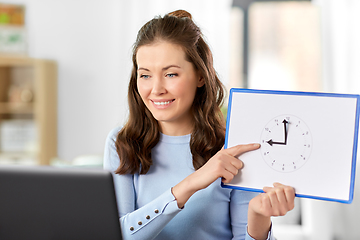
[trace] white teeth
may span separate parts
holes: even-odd
[[[165,105],[170,103],[173,101],[168,101],[164,102],[154,102],[154,104],[160,106],[161,105]]]

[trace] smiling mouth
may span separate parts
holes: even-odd
[[[152,101],[155,105],[160,106],[166,105],[171,103],[172,102],[176,100],[174,98],[173,100],[165,101]]]

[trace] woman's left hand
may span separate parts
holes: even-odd
[[[248,217],[248,231],[251,236],[256,239],[266,239],[271,223],[270,216],[284,216],[286,213],[294,208],[295,192],[294,188],[278,183],[273,183],[274,187],[263,187],[264,192],[255,197],[251,200],[249,204]]]
[[[249,208],[256,213],[267,217],[276,216],[284,216],[286,213],[294,208],[295,191],[293,187],[283,185],[279,183],[273,183],[274,187],[264,187],[263,189],[265,193],[260,194],[250,201]]]

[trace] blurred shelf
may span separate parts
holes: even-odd
[[[14,103],[0,102],[0,114],[32,114],[34,111],[34,104],[32,103]]]
[[[32,164],[49,165],[51,160],[57,157],[57,63],[51,60],[1,55],[0,53],[0,164],[12,162],[15,164]],[[27,152],[26,143],[33,143],[36,147],[36,151],[30,154]],[[12,152],[8,150],[20,149],[22,151],[16,152]],[[27,127],[27,121],[31,123],[33,127]]]
[[[3,54],[5,55],[0,55],[0,66],[3,67],[8,67],[21,66],[25,67],[26,66],[32,67],[36,61],[36,59],[24,57],[20,57],[9,55]]]

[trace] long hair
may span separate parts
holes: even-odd
[[[160,127],[157,121],[152,115],[143,102],[137,89],[137,74],[138,66],[136,60],[136,55],[138,50],[141,46],[148,45],[158,41],[166,41],[181,46],[185,53],[187,60],[191,62],[205,80],[205,84],[197,89],[192,107],[192,111],[194,118],[194,128],[191,135],[190,147],[193,158],[193,165],[196,170],[202,166],[217,152],[221,149],[224,143],[225,133],[224,120],[220,109],[224,96],[224,88],[217,75],[213,65],[213,59],[211,51],[209,47],[203,38],[200,29],[192,20],[191,14],[183,10],[178,10],[168,14],[163,17],[157,17],[149,21],[139,30],[136,41],[133,47],[133,54],[132,56],[133,66],[128,89],[129,117],[125,125],[118,134],[116,141],[116,147],[120,160],[120,164],[116,172],[118,174],[136,174],[134,173],[146,174],[152,165],[151,152],[152,148],[159,142],[160,134]]]

